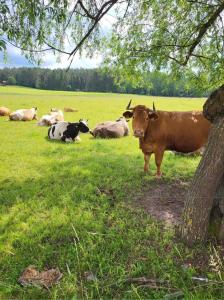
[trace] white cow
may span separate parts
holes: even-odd
[[[60,121],[64,121],[64,116],[62,111],[61,110],[51,109],[50,113],[47,115],[43,115],[37,124],[40,126],[50,126]]]

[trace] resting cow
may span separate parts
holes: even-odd
[[[61,140],[65,142],[72,142],[75,140],[80,140],[79,135],[79,133],[85,133],[89,132],[87,121],[82,120],[78,120],[80,121],[76,123],[64,122],[59,122],[56,124],[51,126],[48,131],[48,135],[49,139],[52,139]]]
[[[11,113],[9,116],[9,119],[15,121],[30,121],[34,119],[37,119],[37,109],[38,108],[34,107],[30,109],[21,109]]]
[[[73,108],[65,107],[64,110],[64,112],[78,112],[78,110]]]
[[[154,153],[157,170],[156,176],[160,178],[161,176],[161,172],[160,168],[164,153],[165,150],[173,150],[178,152],[187,153],[196,151],[206,144],[211,124],[203,115],[202,112],[189,111],[187,112],[179,112],[157,111],[153,102],[153,110],[150,109],[143,105],[139,105],[132,108],[130,106],[132,101],[130,101],[127,107],[127,111],[122,114],[127,118],[133,118],[132,123],[133,132],[135,137],[139,138],[139,145],[144,155],[145,162],[144,167],[144,171],[148,171],[149,160],[152,153]]]
[[[38,123],[39,126],[50,126],[60,121],[64,121],[64,116],[62,111],[61,110],[51,109],[50,113],[47,115],[42,116]]]
[[[122,117],[115,121],[107,121],[103,123],[98,124],[90,133],[95,137],[104,138],[119,138],[125,136],[127,136],[129,133],[129,128],[126,120],[124,120],[126,119]]]
[[[8,116],[10,114],[10,110],[8,108],[4,107],[0,107],[0,116]]]

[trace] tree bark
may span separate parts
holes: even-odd
[[[215,236],[218,241],[223,244],[224,242],[224,174],[223,176],[216,192],[215,198],[214,199],[213,206],[210,217],[209,232],[212,237],[214,237]]]
[[[187,195],[185,205],[183,216],[183,222],[181,226],[181,234],[184,241],[190,246],[197,242],[204,242],[207,237],[210,220],[211,212],[214,205],[216,192],[219,191],[219,187],[224,171],[224,116],[218,116],[214,121],[213,125],[210,132],[207,147],[197,169]],[[223,226],[224,228],[224,221]]]

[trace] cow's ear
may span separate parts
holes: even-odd
[[[149,118],[152,120],[157,120],[158,118],[158,114],[155,112],[149,112]]]
[[[131,118],[133,116],[133,112],[127,111],[126,110],[123,114],[123,116],[127,119]]]

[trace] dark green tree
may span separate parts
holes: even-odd
[[[11,76],[9,76],[7,80],[7,84],[10,85],[16,85],[16,81],[15,77]]]

